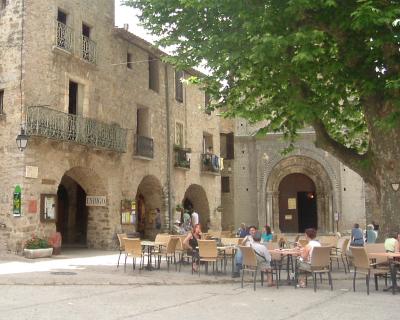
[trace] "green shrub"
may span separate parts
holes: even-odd
[[[28,249],[38,249],[49,248],[51,247],[49,243],[46,239],[39,238],[37,237],[33,237],[33,238],[27,241],[25,245],[25,248]]]

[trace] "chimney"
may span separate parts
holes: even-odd
[[[125,23],[123,26],[124,30],[127,31],[128,31],[129,27],[129,24]]]

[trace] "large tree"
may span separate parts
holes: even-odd
[[[181,68],[206,64],[210,71],[209,75],[199,80],[229,116],[245,117],[251,121],[269,120],[265,131],[282,131],[290,142],[295,140],[297,130],[307,124],[314,128],[316,135],[316,146],[331,153],[356,172],[375,188],[380,203],[383,219],[382,223],[385,234],[392,226],[400,227],[400,193],[393,190],[392,184],[400,181],[400,54],[399,50],[400,34],[400,0],[126,0],[124,4],[140,9],[143,25],[160,38],[159,45],[173,47],[175,52],[170,60]]]

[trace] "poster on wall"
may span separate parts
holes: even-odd
[[[288,198],[288,209],[291,210],[295,210],[296,208],[296,198]]]
[[[41,221],[44,222],[48,222],[55,221],[56,219],[56,211],[57,205],[56,207],[57,196],[54,194],[41,194],[40,209],[40,213]]]
[[[16,218],[17,217],[21,216],[22,213],[21,209],[22,197],[22,191],[20,186],[18,185],[17,185],[14,190],[13,197],[13,214]]]
[[[135,225],[136,223],[136,203],[134,200],[124,199],[125,200],[121,200],[121,224],[126,225]]]

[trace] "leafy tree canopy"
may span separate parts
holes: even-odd
[[[399,75],[400,63],[399,45],[400,39],[400,0],[179,0],[125,0],[124,4],[140,9],[142,13],[140,18],[144,26],[160,37],[159,46],[172,46],[175,50],[169,61],[182,68],[204,64],[210,69],[210,75],[198,80],[221,106],[226,107],[227,115],[243,117],[253,121],[268,120],[269,125],[265,130],[283,132],[291,141],[295,138],[297,130],[306,124],[315,127],[318,145],[331,152],[372,183],[376,176],[369,179],[369,172],[380,149],[376,147],[379,137],[399,126],[400,114],[400,103],[399,99],[400,79]]]

